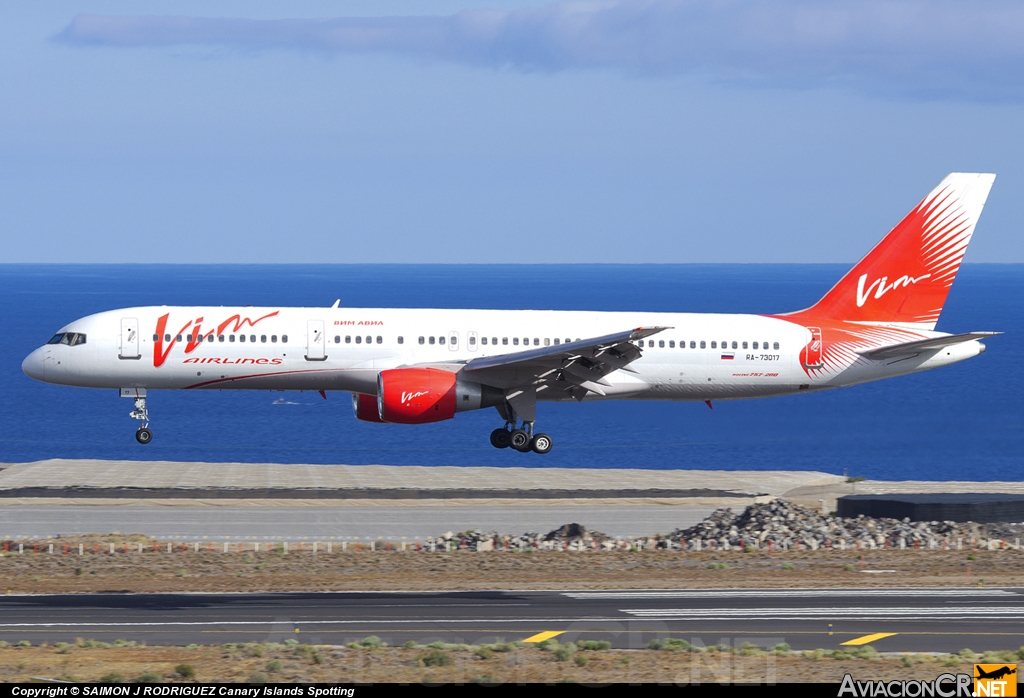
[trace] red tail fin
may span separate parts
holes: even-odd
[[[899,325],[928,330],[934,329],[995,177],[991,174],[954,173],[949,175],[813,307],[793,314],[823,320]]]

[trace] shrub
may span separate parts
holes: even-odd
[[[572,658],[575,664],[580,667],[584,667],[589,663],[590,659],[588,656],[581,654],[577,654]]]
[[[493,651],[489,647],[485,646],[480,646],[474,651],[474,655],[479,658],[485,660],[490,660],[493,656]]]
[[[256,673],[249,677],[248,682],[251,683],[258,683],[260,684],[268,682],[268,678],[266,674]]]
[[[113,672],[103,676],[99,679],[99,683],[108,684],[121,683],[125,683],[125,677],[119,673]]]
[[[560,646],[555,648],[553,654],[556,661],[566,661],[572,657],[573,653],[571,649],[567,646]]]
[[[843,570],[849,572],[856,571],[856,569],[855,565],[851,564],[844,564],[843,566]]]
[[[265,670],[269,673],[276,673],[282,671],[282,663],[278,660],[272,660],[266,664]]]
[[[803,651],[802,654],[803,657],[808,659],[817,660],[821,659],[824,655],[824,651],[820,649],[810,651]]]
[[[748,642],[744,642],[739,649],[739,654],[742,656],[755,656],[761,654],[761,649],[757,645]]]
[[[790,562],[786,562],[782,564],[781,568],[784,570],[794,570],[795,566],[791,563]]]
[[[647,649],[679,652],[691,650],[691,644],[685,640],[673,638],[667,638],[663,639],[656,639],[648,642]]]
[[[402,644],[401,647],[408,649],[413,649],[418,647],[418,643],[414,640],[410,640]]]
[[[368,636],[358,643],[365,648],[375,649],[384,646],[384,644],[378,636]]]
[[[471,679],[471,683],[478,685],[497,685],[498,681],[494,677],[490,675],[479,675],[481,676],[476,676]]]
[[[1024,646],[1021,646],[1015,653],[1017,658],[1020,659],[1024,660]]]
[[[772,652],[778,655],[784,656],[789,654],[791,650],[790,646],[786,643],[779,643],[772,648]]]
[[[17,643],[18,648],[19,647],[30,647],[31,643],[27,640],[22,640]]]
[[[81,567],[76,567],[75,570],[74,575],[79,576],[83,574],[83,568]]]
[[[582,640],[577,643],[578,649],[590,651],[609,650],[612,644],[608,641]]]
[[[722,570],[729,569],[729,565],[723,562],[712,562],[707,565],[708,570],[709,569]]]
[[[848,483],[855,483],[864,481],[867,479],[863,476],[849,476],[846,481]]]
[[[451,656],[444,650],[435,648],[420,657],[420,662],[425,666],[450,666],[453,662]]]
[[[159,683],[162,677],[155,673],[151,672],[147,672],[137,677],[135,681],[138,683]]]
[[[194,678],[196,673],[194,667],[189,664],[180,664],[175,667],[175,672],[184,678]]]
[[[254,644],[247,649],[249,655],[258,658],[264,656],[265,651],[265,647],[260,644]]]

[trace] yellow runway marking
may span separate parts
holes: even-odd
[[[846,646],[855,646],[867,644],[884,638],[896,635],[898,633],[876,633],[856,638],[839,644]]]
[[[528,643],[538,643],[555,637],[564,633],[566,631],[545,631],[532,636],[522,641]]]

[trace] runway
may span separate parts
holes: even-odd
[[[602,505],[520,506],[497,503],[473,506],[223,506],[137,506],[13,505],[0,506],[0,539],[39,538],[61,535],[123,533],[141,533],[157,539],[216,540],[338,540],[364,538],[418,539],[472,529],[518,534],[530,531],[545,533],[572,521],[613,536],[649,535],[694,525],[714,511],[712,506]]]
[[[0,639],[13,643],[26,639],[34,644],[86,638],[109,642],[121,639],[151,644],[221,644],[231,642],[282,642],[288,638],[314,644],[345,644],[374,634],[394,646],[413,639],[422,644],[437,641],[472,644],[505,640],[526,640],[546,633],[564,642],[579,639],[609,640],[617,648],[644,648],[652,638],[679,637],[699,646],[754,644],[768,649],[785,641],[795,650],[839,648],[842,643],[865,641],[879,651],[954,652],[968,647],[974,650],[1013,649],[1024,645],[1024,588],[802,589],[648,591],[364,593],[11,595],[0,597]]]

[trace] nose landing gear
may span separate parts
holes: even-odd
[[[148,444],[152,439],[152,433],[149,428],[149,421],[147,405],[145,396],[135,396],[134,401],[135,408],[130,414],[131,418],[142,421],[142,423],[135,435],[137,442],[141,444]]]

